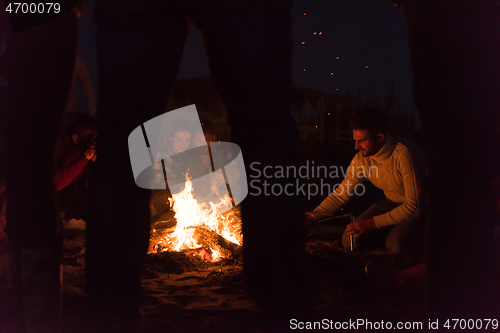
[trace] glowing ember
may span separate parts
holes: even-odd
[[[192,194],[192,182],[187,177],[184,190],[177,194],[173,194],[173,198],[169,198],[170,204],[174,211],[177,223],[173,232],[165,232],[161,235],[155,230],[153,230],[154,239],[152,239],[154,246],[151,252],[172,251],[184,251],[188,254],[195,255],[205,260],[216,261],[229,257],[231,253],[226,247],[236,248],[238,245],[242,245],[241,222],[234,208],[228,212],[223,212],[229,207],[231,207],[231,199],[227,194],[222,198],[220,198],[218,203],[209,202],[210,208],[204,203],[198,203]]]

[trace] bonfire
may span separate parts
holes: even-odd
[[[215,262],[232,256],[238,247],[242,245],[241,221],[237,207],[226,211],[227,207],[232,207],[231,197],[226,194],[219,198],[219,202],[199,203],[193,196],[193,190],[192,181],[187,177],[184,190],[169,197],[170,205],[175,213],[176,225],[172,228],[161,230],[153,229],[151,241],[152,245],[150,253],[158,253],[166,251],[175,251],[197,256],[205,260]]]

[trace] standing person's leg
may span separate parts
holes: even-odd
[[[215,84],[227,107],[233,140],[241,147],[247,171],[253,162],[261,162],[260,167],[295,165],[294,145],[296,133],[291,115],[291,55],[292,51],[289,10],[289,5],[272,7],[272,2],[246,2],[250,9],[244,10],[243,2],[235,1],[230,5],[214,7],[208,6],[194,15],[195,24],[200,27],[207,42],[207,51]],[[262,176],[258,179],[261,185],[265,180],[270,184],[268,190],[274,186],[275,194],[248,195],[242,204],[242,213],[244,244],[244,266],[247,289],[266,315],[274,319],[281,318],[290,320],[291,316],[310,310],[305,291],[304,266],[304,234],[300,192],[288,197],[282,190],[287,183],[295,183],[295,179],[272,179]]]
[[[431,161],[428,184],[431,201],[428,225],[426,266],[428,270],[428,286],[427,305],[431,316],[447,318],[487,318],[488,311],[498,309],[491,305],[491,280],[495,271],[493,256],[494,252],[492,227],[495,219],[495,195],[490,185],[500,163],[498,134],[500,95],[497,90],[500,85],[500,3],[495,0],[475,1],[453,0],[427,1],[412,0],[404,2],[409,30],[410,52],[413,71],[415,100],[421,112],[424,129],[428,133]]]
[[[137,321],[142,300],[139,271],[143,263],[148,247],[150,227],[149,190],[140,188],[136,185],[131,166],[128,148],[128,135],[138,126],[165,111],[167,95],[177,73],[188,26],[180,13],[162,1],[142,1],[101,1],[97,3],[94,19],[97,25],[97,43],[99,80],[99,96],[97,118],[97,128],[99,135],[97,142],[97,159],[90,176],[87,228],[86,268],[88,288],[91,304],[105,322],[116,319],[118,325],[127,328],[131,321]]]
[[[72,14],[68,13],[58,18],[39,26],[15,33],[8,32],[7,52],[2,59],[2,77],[9,81],[7,102],[2,107],[0,122],[3,126],[5,153],[2,162],[5,174],[7,197],[7,226],[6,230],[12,250],[16,286],[19,296],[20,316],[24,318],[24,331],[56,331],[59,324],[60,308],[60,265],[61,245],[57,230],[57,224],[55,204],[55,188],[53,184],[55,143],[59,132],[59,123],[67,97],[76,53],[76,19]]]

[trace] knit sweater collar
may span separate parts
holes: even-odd
[[[389,134],[387,134],[386,141],[384,145],[377,153],[370,157],[376,162],[381,163],[385,162],[392,154],[397,145],[398,142],[396,141],[394,137]]]

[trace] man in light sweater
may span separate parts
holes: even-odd
[[[384,191],[385,197],[382,201],[374,204],[355,219],[355,221],[347,226],[342,238],[343,247],[347,248],[349,235],[359,238],[360,247],[385,241],[385,248],[392,253],[401,253],[414,252],[423,246],[423,224],[418,217],[422,215],[423,205],[422,185],[426,169],[425,157],[423,151],[417,144],[399,137],[393,136],[387,133],[387,120],[381,111],[377,109],[365,109],[356,115],[350,122],[356,149],[359,151],[350,163],[347,174],[342,182],[311,214],[306,217],[306,225],[322,219],[335,213],[354,196],[356,187],[366,179],[373,183],[378,188]]]

